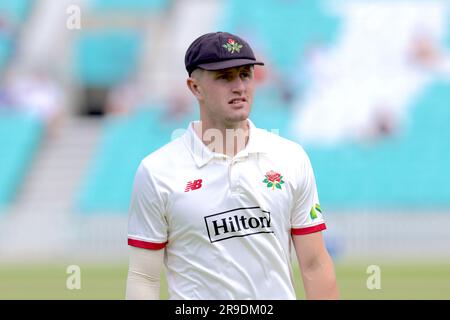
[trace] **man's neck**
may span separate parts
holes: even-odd
[[[221,124],[221,125],[209,123],[206,121],[199,120],[201,121],[194,123],[194,130],[203,143],[212,151],[217,153],[221,153],[230,157],[234,157],[238,153],[246,147],[249,136],[249,124],[247,120],[237,122],[236,125],[229,125]]]

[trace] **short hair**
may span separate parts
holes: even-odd
[[[196,78],[194,79],[199,79],[204,72],[204,69],[198,68],[194,69],[191,73],[191,77]]]

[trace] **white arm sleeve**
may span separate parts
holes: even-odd
[[[165,249],[157,250],[150,250],[129,246],[130,253],[129,260],[129,267],[126,290],[126,300],[157,300],[160,296],[160,274],[162,270],[164,254]]]

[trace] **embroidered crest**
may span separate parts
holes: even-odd
[[[227,43],[222,45],[222,47],[226,48],[228,51],[229,52],[232,54],[235,52],[237,52],[239,53],[241,48],[244,46],[240,44],[234,40],[230,38],[227,41]]]
[[[272,188],[273,191],[276,187],[278,189],[282,189],[282,186],[280,185],[284,184],[283,177],[281,174],[277,173],[272,170],[268,172],[267,172],[265,176],[265,178],[262,182],[267,184],[267,188]]]

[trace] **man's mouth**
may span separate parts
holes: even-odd
[[[246,98],[245,97],[242,97],[238,98],[234,98],[229,101],[229,104],[236,104],[236,105],[241,103],[246,102]]]

